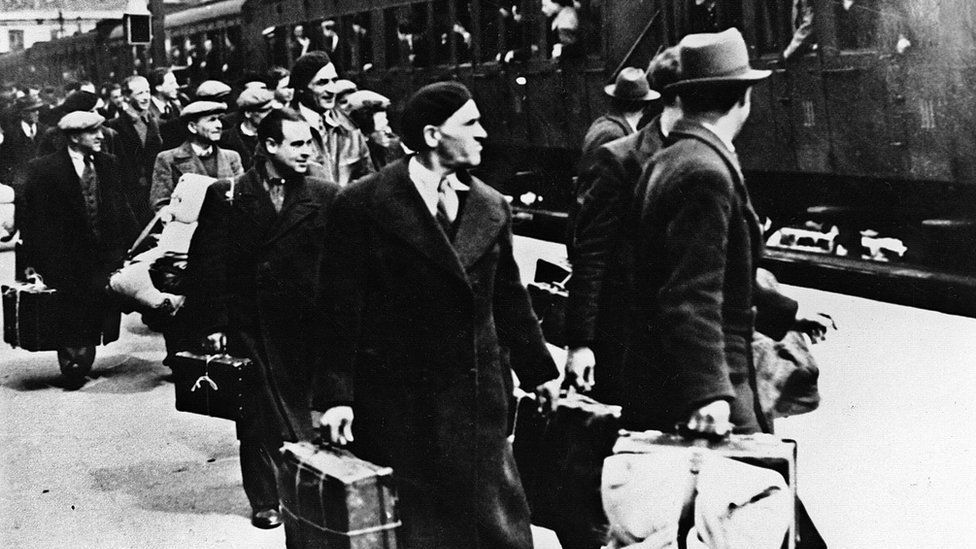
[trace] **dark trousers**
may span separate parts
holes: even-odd
[[[254,512],[272,508],[278,510],[279,502],[276,480],[277,469],[281,464],[280,460],[279,443],[257,439],[240,439],[240,456],[243,487]]]

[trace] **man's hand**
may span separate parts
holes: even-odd
[[[588,347],[577,347],[569,350],[567,357],[565,369],[566,383],[575,387],[578,391],[583,393],[591,391],[595,385],[594,369],[596,360],[593,351]]]
[[[227,346],[227,339],[225,333],[221,332],[215,332],[205,337],[201,345],[202,349],[205,353],[214,354],[223,353]]]
[[[687,425],[688,430],[699,433],[723,436],[729,433],[733,427],[729,420],[730,416],[730,406],[728,402],[724,400],[718,400],[704,406],[693,412],[689,418]]]
[[[319,419],[319,425],[323,435],[332,443],[340,445],[345,445],[353,440],[352,428],[353,418],[353,409],[349,406],[335,406],[325,411]]]
[[[536,400],[539,405],[539,409],[544,413],[549,413],[554,412],[558,403],[562,382],[561,377],[539,385],[535,390]]]
[[[795,330],[808,335],[813,343],[825,340],[827,331],[830,329],[836,330],[837,326],[833,319],[827,314],[810,309],[801,304],[798,309],[796,315],[796,319],[793,328]]]

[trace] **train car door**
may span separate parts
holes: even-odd
[[[835,43],[826,43],[822,54],[823,66],[821,72],[829,122],[833,174],[879,178],[898,176],[903,173],[904,155],[900,147],[894,146],[889,121],[889,99],[886,81],[886,55],[882,51],[882,20],[891,4],[878,0],[848,0],[843,2],[817,4],[825,7],[823,17],[832,23]]]

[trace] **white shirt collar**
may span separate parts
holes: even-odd
[[[713,124],[707,122],[701,121],[701,125],[707,129],[715,135],[726,147],[731,153],[735,154],[736,150],[731,140],[726,139],[717,129]]]
[[[21,119],[21,126],[25,134],[29,136],[36,137],[37,124],[31,125]]]
[[[193,151],[195,155],[199,157],[204,156],[210,155],[213,151],[213,144],[206,147],[202,147],[195,142],[191,142],[190,144]]]
[[[324,133],[323,119],[321,114],[301,103],[299,103],[299,107],[300,113],[311,126],[321,133]]]
[[[151,100],[156,106],[161,113],[165,111],[167,103],[163,100],[161,100],[154,95],[152,95]]]
[[[68,153],[71,160],[77,176],[80,180],[84,171],[85,159],[85,155],[81,152],[74,149],[68,146]]]
[[[439,175],[426,167],[418,160],[416,154],[410,158],[408,165],[408,170],[409,176],[432,216],[436,215],[438,198],[438,189],[441,179]],[[469,190],[469,187],[458,180],[456,174],[452,173],[445,177],[447,182],[454,190],[459,191]]]
[[[244,135],[250,137],[254,137],[257,135],[256,131],[251,131],[253,130],[248,129],[248,127],[242,123],[241,125],[240,123],[240,132]]]

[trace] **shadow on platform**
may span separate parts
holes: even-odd
[[[10,373],[3,379],[2,386],[18,391],[28,392],[49,389],[76,390],[93,393],[128,394],[147,392],[165,383],[170,374],[169,369],[157,362],[139,358],[114,355],[103,358],[98,357],[86,383],[80,388],[73,387],[66,383],[59,371],[55,352],[28,355],[20,359],[8,361],[5,367]],[[48,356],[50,364],[38,365],[39,359],[47,363]]]

